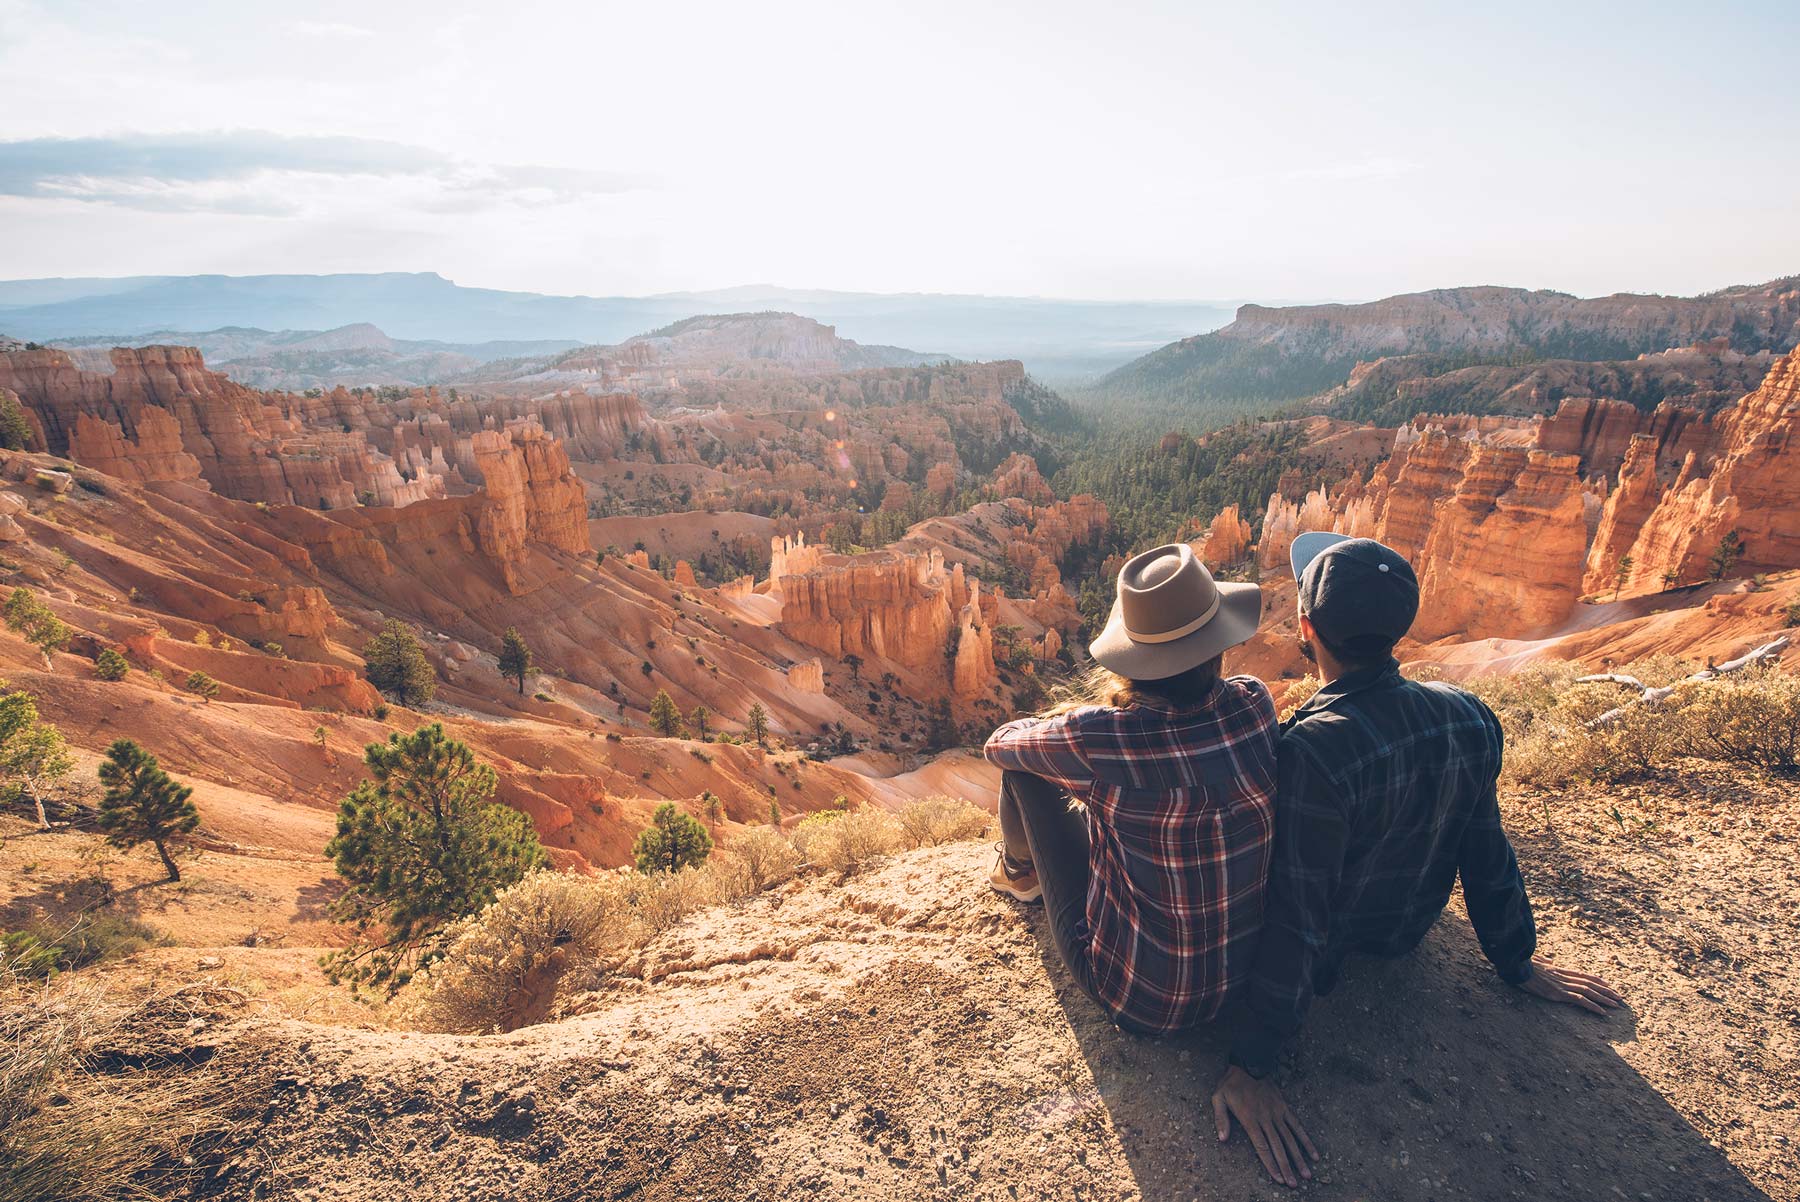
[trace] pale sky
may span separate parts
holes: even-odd
[[[1621,290],[1685,293],[1800,272],[1800,89],[1794,82],[1800,3],[1515,3],[1502,4],[938,2],[431,3],[0,1],[0,276],[434,270],[466,285],[615,296],[765,282],[790,287],[1112,298],[1363,298],[1428,287],[1495,282],[1596,295]]]

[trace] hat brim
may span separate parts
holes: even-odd
[[[1318,531],[1308,531],[1296,536],[1290,548],[1290,561],[1294,578],[1297,582],[1303,575],[1308,565],[1321,554],[1332,547],[1353,539],[1350,535]]]
[[[1174,676],[1204,664],[1226,650],[1249,640],[1258,630],[1262,608],[1262,590],[1254,583],[1217,582],[1220,598],[1219,610],[1209,622],[1182,638],[1162,643],[1135,642],[1126,631],[1120,603],[1116,599],[1107,624],[1089,647],[1090,655],[1105,668],[1133,680],[1156,680]]]

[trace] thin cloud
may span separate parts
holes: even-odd
[[[325,38],[349,39],[358,40],[376,37],[375,31],[365,27],[347,23],[299,19],[288,23],[288,27],[297,33],[307,36]]]
[[[1414,173],[1423,169],[1423,165],[1413,161],[1385,156],[1379,156],[1353,162],[1295,169],[1284,173],[1284,178],[1292,180],[1347,181],[1387,178]]]
[[[297,211],[297,206],[268,187],[272,176],[311,177],[316,185],[378,177],[412,184],[426,209],[467,210],[509,203],[529,205],[559,204],[646,187],[644,179],[619,173],[549,166],[487,164],[461,159],[429,148],[389,141],[346,136],[297,136],[250,130],[173,134],[134,133],[97,137],[27,139],[0,142],[0,195],[101,204],[153,211],[202,211],[282,215]]]

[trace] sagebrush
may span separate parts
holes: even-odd
[[[505,1029],[553,1015],[557,999],[593,986],[633,952],[698,910],[756,895],[807,872],[847,874],[899,850],[987,836],[992,816],[965,801],[931,796],[894,813],[874,809],[823,811],[799,822],[792,840],[774,828],[757,825],[738,832],[703,863],[670,871],[614,870],[591,875],[536,871],[496,896],[488,906],[446,928],[442,956],[415,974],[395,1003],[393,1014],[402,1023],[433,1030],[476,1033]]]

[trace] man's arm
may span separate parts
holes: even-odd
[[[1467,911],[1485,954],[1502,978],[1545,1000],[1575,1006],[1600,1015],[1623,1005],[1623,998],[1599,977],[1559,967],[1535,954],[1536,940],[1534,919],[1513,848],[1505,833],[1498,809],[1497,784],[1502,740],[1497,722],[1490,717],[1495,769],[1466,830],[1459,854],[1459,868]]]
[[[1292,1187],[1311,1175],[1309,1164],[1318,1155],[1305,1130],[1270,1077],[1282,1044],[1297,1032],[1313,998],[1314,973],[1327,948],[1332,904],[1342,872],[1349,830],[1338,791],[1291,735],[1280,743],[1274,843],[1263,927],[1246,995],[1234,1008],[1231,1065],[1214,1092],[1212,1103],[1219,1140],[1227,1140],[1233,1117],[1242,1125],[1261,1163],[1274,1179]]]
[[[1335,895],[1341,878],[1348,839],[1348,824],[1337,789],[1292,734],[1279,743],[1275,824],[1263,926],[1247,989],[1233,1028],[1232,1061],[1259,1078],[1273,1070],[1281,1045],[1298,1032],[1312,1001],[1315,971],[1326,950]]]
[[[1458,863],[1467,911],[1484,953],[1504,980],[1522,986],[1532,975],[1532,956],[1536,946],[1535,923],[1513,849],[1504,831],[1499,812],[1495,781],[1488,781],[1467,826],[1459,850]]]

